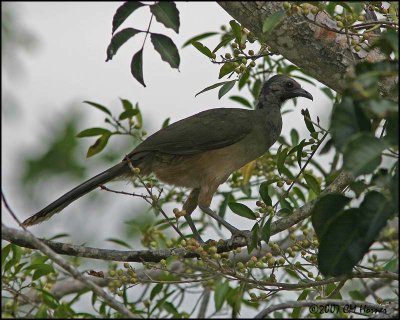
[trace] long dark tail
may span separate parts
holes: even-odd
[[[42,222],[48,219],[52,216],[60,211],[73,202],[87,193],[93,190],[103,184],[120,176],[129,172],[129,168],[128,163],[124,161],[116,165],[86,181],[81,184],[65,194],[58,199],[47,206],[23,222],[23,226],[29,226],[37,224]]]

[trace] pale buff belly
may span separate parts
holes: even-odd
[[[258,150],[249,150],[248,144],[239,143],[224,148],[207,151],[199,154],[184,156],[171,156],[173,155],[160,156],[160,159],[153,162],[152,169],[158,179],[164,182],[178,186],[190,188],[199,188],[207,186],[213,186],[217,187],[226,181],[230,174],[256,158],[263,153]]]

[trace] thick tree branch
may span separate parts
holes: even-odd
[[[219,5],[240,23],[255,34],[260,40],[268,45],[271,49],[296,65],[309,75],[336,91],[341,93],[346,87],[345,78],[357,61],[363,60],[371,62],[376,62],[386,58],[378,50],[352,52],[348,45],[346,35],[334,32],[311,23],[299,13],[286,17],[280,25],[267,34],[262,33],[262,29],[265,19],[275,12],[283,9],[283,2],[273,1],[218,1]],[[315,20],[317,24],[326,26],[332,29],[338,29],[336,22],[323,12],[319,12],[316,17],[310,12],[306,18]],[[391,89],[397,84],[398,79],[388,78],[381,82],[380,89],[382,95],[396,99],[390,96]]]
[[[132,262],[158,262],[173,255],[189,258],[199,257],[197,253],[189,252],[185,249],[181,248],[150,250],[126,251],[112,250],[103,249],[79,246],[45,240],[41,239],[44,243],[57,253],[74,256],[96,259]],[[285,230],[310,216],[313,205],[318,198],[313,201],[307,203],[295,211],[288,217],[282,218],[276,221],[271,224],[271,236]],[[2,226],[2,239],[9,241],[23,247],[32,248],[36,248],[25,236],[23,231],[18,230]],[[353,181],[353,177],[348,172],[343,172],[321,193],[320,197],[328,193],[337,192],[341,192],[347,185]],[[218,244],[218,253],[227,252],[233,250],[228,245],[229,241],[224,241],[224,244]],[[247,245],[245,239],[239,238],[234,238],[233,247],[243,247]]]

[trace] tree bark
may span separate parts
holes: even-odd
[[[348,41],[345,34],[340,34],[318,26],[309,22],[300,14],[295,14],[285,17],[280,25],[267,34],[263,33],[262,29],[265,19],[275,12],[283,10],[283,2],[245,1],[219,1],[219,5],[245,27],[254,33],[260,41],[265,43],[271,48],[273,52],[277,52],[317,80],[338,92],[343,92],[346,87],[345,77],[351,72],[355,63],[361,60],[376,62],[386,58],[377,50],[372,50],[368,53],[364,50],[357,52],[349,48]],[[390,90],[399,81],[397,79],[390,78],[382,82],[379,89],[382,95],[394,99],[398,97],[390,97]],[[315,22],[333,29],[337,28],[336,22],[323,12],[318,12]],[[314,15],[310,12],[306,18],[314,19]]]

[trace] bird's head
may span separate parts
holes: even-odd
[[[298,97],[304,97],[313,100],[313,96],[308,92],[301,88],[300,84],[293,79],[285,75],[275,75],[265,82],[262,88],[259,98],[259,103],[257,108],[261,109],[270,105],[277,105],[281,106],[286,100]]]

